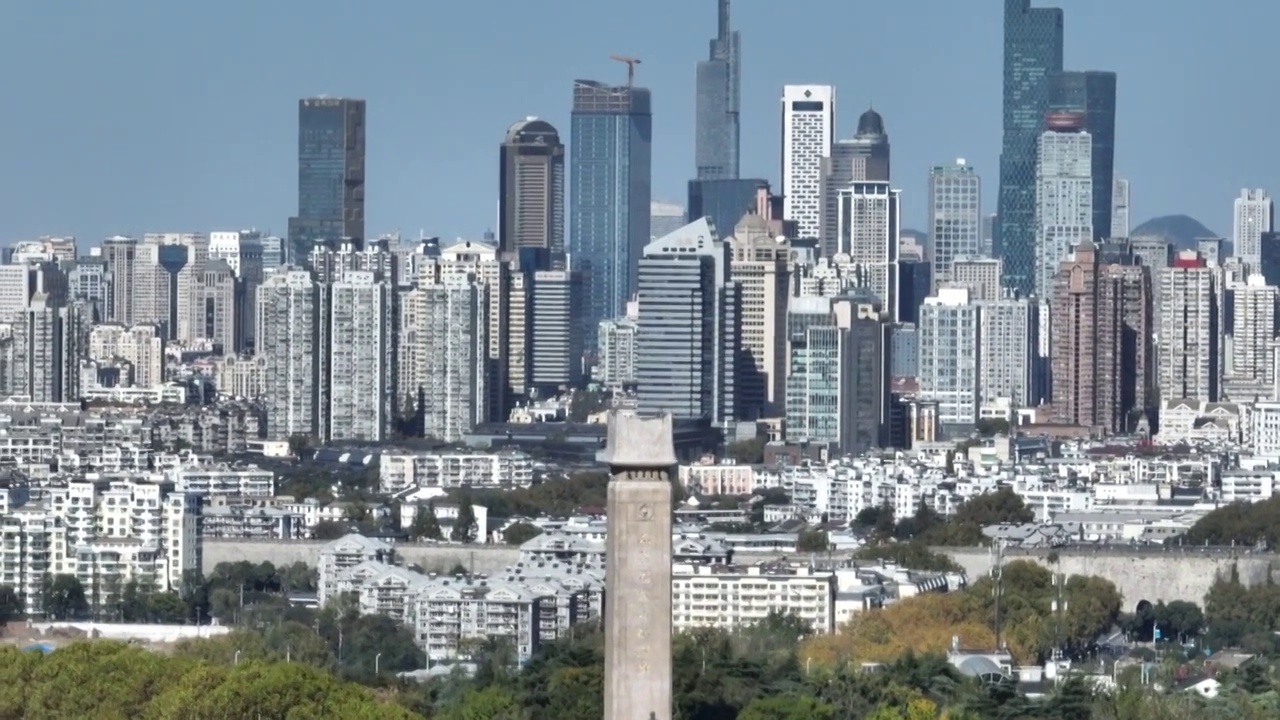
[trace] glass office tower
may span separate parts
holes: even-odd
[[[1091,178],[1092,182],[1093,232],[1095,240],[1104,240],[1111,234],[1113,205],[1112,201],[1114,164],[1117,77],[1114,72],[1092,71],[1067,71],[1051,77],[1050,111],[1084,113],[1084,129],[1092,139]]]
[[[574,268],[584,273],[584,304],[581,315],[586,347],[595,347],[599,322],[622,314],[627,300],[636,292],[638,263],[644,247],[650,241],[651,151],[652,121],[650,91],[644,88],[606,85],[595,81],[575,80],[571,121],[570,224],[570,251]]]
[[[740,52],[740,37],[738,32],[730,29],[730,0],[718,0],[718,36],[710,41],[709,59],[698,63],[696,68],[695,155],[697,179],[735,179],[739,177]]]
[[[1004,283],[1024,295],[1030,294],[1034,286],[1035,244],[1035,196],[1037,143],[1050,102],[1051,79],[1063,71],[1063,12],[1057,8],[1032,8],[1029,0],[1005,0],[1003,80],[1003,140],[1000,161],[1000,183],[998,199],[998,254],[1004,261]]]
[[[298,215],[289,219],[288,229],[290,256],[288,262],[302,262],[309,254],[312,246],[319,241],[351,238],[360,243],[364,237],[365,171],[365,128],[366,106],[365,100],[319,97],[299,100],[298,171]]]

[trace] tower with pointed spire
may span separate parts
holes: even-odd
[[[730,15],[730,0],[718,0],[718,36],[711,40],[708,60],[697,63],[696,74],[696,113],[695,158],[697,179],[735,179],[739,178],[740,48],[739,32],[731,30]]]

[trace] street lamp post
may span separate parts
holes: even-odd
[[[380,660],[382,653],[380,652],[375,655],[375,675],[380,674]]]
[[[241,654],[241,650],[236,650],[234,654],[233,663],[233,665],[238,665],[238,661]]]

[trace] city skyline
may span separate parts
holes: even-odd
[[[509,61],[535,44],[522,36],[506,55],[438,79],[404,68],[441,66],[418,42],[401,49],[395,29],[416,11],[404,4],[375,17],[336,11],[308,20],[319,28],[341,23],[358,39],[386,38],[390,50],[354,61],[309,50],[262,65],[248,57],[157,63],[148,52],[129,48],[128,38],[177,28],[211,39],[236,27],[247,43],[264,42],[293,15],[263,11],[255,28],[241,28],[236,4],[141,18],[128,7],[112,14],[89,9],[69,21],[41,7],[23,8],[13,20],[26,29],[0,52],[14,63],[63,34],[81,41],[75,51],[15,80],[14,102],[50,111],[4,121],[16,164],[30,169],[3,187],[23,213],[0,224],[0,239],[11,240],[43,234],[73,234],[91,245],[110,234],[159,229],[206,229],[254,226],[282,235],[296,204],[296,118],[290,108],[299,98],[327,92],[369,101],[368,232],[478,237],[495,223],[494,147],[510,124],[527,115],[541,116],[563,131],[568,127],[568,80],[579,76],[622,82],[625,69],[607,61],[611,51],[643,57],[637,81],[655,91],[655,198],[679,199],[693,170],[694,69],[715,30],[714,2],[660,2],[646,9],[604,9],[569,0],[560,8],[578,24],[613,16],[628,29],[625,39],[591,37],[513,67]],[[734,26],[745,38],[742,102],[742,177],[776,178],[777,96],[785,82],[834,83],[851,111],[874,103],[894,133],[906,227],[923,227],[928,167],[963,155],[986,177],[983,206],[994,209],[999,132],[1000,8],[995,2],[971,9],[930,2],[926,12],[884,8],[858,17],[869,26],[870,45],[859,53],[858,72],[838,54],[819,48],[834,28],[813,28],[815,42],[779,58],[765,55],[769,34],[793,26],[824,3],[800,0],[793,15],[735,5]],[[1240,188],[1276,185],[1264,159],[1243,151],[1264,134],[1263,113],[1236,111],[1214,79],[1236,65],[1280,10],[1253,7],[1247,24],[1199,17],[1190,3],[1169,3],[1155,16],[1093,0],[1058,1],[1068,18],[1066,61],[1072,68],[1104,67],[1124,76],[1119,112],[1116,174],[1133,181],[1135,224],[1155,215],[1186,211],[1220,234],[1230,232],[1229,200]],[[1176,42],[1207,42],[1234,32],[1237,41],[1197,65],[1174,58],[1147,58],[1122,46],[1138,26]],[[1224,152],[1196,151],[1197,177],[1179,173],[1186,156],[1169,157],[1166,149],[1192,129],[1214,123],[1230,127]],[[930,101],[956,108],[948,124],[922,112],[921,94],[894,89],[921,75],[929,76]],[[75,93],[100,114],[93,125],[60,110]],[[180,102],[211,108],[235,104],[236,113],[182,113],[178,122],[165,108]],[[910,18],[920,42],[905,56],[891,31]],[[523,78],[506,93],[491,93],[495,77]],[[837,136],[851,135],[854,116],[837,119]],[[470,109],[465,113],[429,113],[442,102]],[[851,16],[855,9],[826,8],[833,22]],[[1169,78],[1179,78],[1181,94],[1167,98]],[[554,15],[531,20],[535,28],[559,23]],[[441,37],[440,47],[454,47],[465,39]],[[75,61],[81,52],[94,52],[93,63]],[[499,29],[515,21],[486,16]],[[113,143],[101,144],[100,132],[112,132]],[[972,61],[954,64],[958,52]]]

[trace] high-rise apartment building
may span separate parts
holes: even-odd
[[[651,158],[652,123],[650,90],[631,86],[612,86],[589,80],[575,80],[571,121],[570,226],[570,250],[576,267],[584,274],[585,299],[580,315],[584,335],[593,345],[599,321],[621,314],[627,300],[636,292],[639,257],[650,240]]]
[[[838,252],[848,255],[851,267],[856,276],[855,285],[869,290],[894,321],[898,319],[899,258],[900,192],[892,188],[887,181],[867,181],[853,183],[838,193]]]
[[[321,368],[320,436],[323,441],[382,442],[390,432],[397,400],[395,362],[396,325],[390,321],[395,315],[392,286],[377,273],[369,271],[348,271],[340,280],[321,286],[321,342],[318,356]]]
[[[1092,241],[1085,241],[1061,263],[1052,294],[1049,340],[1053,415],[1058,422],[1086,427],[1100,427],[1111,433],[1131,432],[1136,426],[1137,417],[1149,409],[1152,360],[1151,269],[1139,264],[1118,264],[1106,262]]]
[[[543,248],[559,258],[565,251],[564,194],[564,147],[555,128],[549,123],[533,116],[509,127],[500,149],[499,243],[501,252],[506,253],[522,248]]]
[[[1194,251],[1182,251],[1175,256],[1172,266],[1160,272],[1162,306],[1161,310],[1158,355],[1158,386],[1161,402],[1188,399],[1214,402],[1219,400],[1222,375],[1222,351],[1224,308],[1221,269],[1208,266],[1203,256]]]
[[[783,219],[794,221],[797,227],[797,238],[820,238],[822,209],[822,179],[823,161],[830,157],[834,134],[835,88],[827,85],[788,85],[783,88],[782,107],[782,167]]]
[[[704,419],[720,425],[733,420],[737,413],[735,375],[739,342],[741,293],[729,279],[727,249],[704,218],[648,245],[640,264],[638,331],[636,341],[636,375],[638,404],[642,411],[671,413],[676,419]]]
[[[267,437],[274,439],[287,439],[297,436],[318,438],[320,431],[318,418],[320,303],[320,288],[307,271],[291,269],[275,273],[258,288],[256,302],[256,355],[263,360],[262,379],[267,419]]]
[[[443,264],[445,273],[468,275],[486,287],[482,300],[487,303],[482,319],[488,324],[484,333],[487,356],[484,365],[486,376],[483,387],[490,394],[479,408],[485,413],[479,422],[505,420],[512,399],[511,384],[508,377],[510,353],[531,349],[532,315],[532,274],[538,269],[548,269],[552,261],[549,253],[536,249],[526,248],[517,253],[519,267],[513,268],[511,262],[499,256],[497,247],[490,242],[459,240],[439,248],[439,263]],[[529,284],[524,331],[519,333],[511,327],[510,315],[520,313],[522,309],[511,304],[520,297],[508,297],[516,276],[521,272],[525,274],[523,280]],[[530,255],[539,258],[536,263],[529,260]]]
[[[110,315],[112,303],[112,285],[111,274],[104,256],[98,255],[77,259],[67,272],[67,294],[69,300],[89,303],[92,307],[95,322],[105,322]]]
[[[775,239],[764,219],[756,213],[746,213],[733,229],[733,236],[728,239],[730,250],[730,279],[742,289],[741,326],[743,356],[737,372],[737,396],[748,417],[772,417],[783,408],[785,400],[786,352],[785,333],[786,311],[789,295],[789,245]]]
[[[165,363],[164,349],[165,341],[159,329],[153,325],[138,325],[128,328],[118,324],[101,324],[93,327],[89,334],[89,346],[88,357],[97,363],[114,364],[123,361],[129,366],[129,377],[122,379],[130,386],[142,388],[152,388],[163,384]]]
[[[1032,8],[1029,0],[1004,0],[1003,74],[1003,127],[998,204],[997,253],[1004,260],[1005,284],[1026,296],[1035,290],[1036,234],[1036,179],[1037,145],[1051,97],[1051,78],[1063,70],[1063,12],[1057,8]]]
[[[598,338],[597,364],[599,376],[592,379],[609,388],[617,390],[635,386],[636,340],[639,325],[634,318],[622,317],[601,322]]]
[[[1111,215],[1110,238],[1129,238],[1130,228],[1130,184],[1127,179],[1117,178],[1113,182],[1111,201]]]
[[[978,258],[982,253],[981,181],[974,168],[963,159],[959,159],[951,166],[936,166],[930,171],[928,204],[929,210],[929,229],[932,248],[931,259],[931,274],[934,285],[951,280],[953,263],[959,258]]]
[[[11,391],[36,403],[52,403],[73,402],[79,399],[80,384],[79,377],[81,355],[86,350],[89,320],[87,307],[80,303],[64,306],[55,298],[43,292],[35,292],[13,333],[15,365],[12,372]]]
[[[417,288],[406,295],[405,306],[414,308],[415,321],[405,329],[406,335],[402,343],[409,343],[413,351],[401,357],[401,362],[413,362],[415,367],[416,393],[420,394],[424,436],[455,443],[489,416],[488,361],[488,285],[469,273],[450,272],[448,267],[442,263],[419,275]]]
[[[1041,134],[1038,147],[1035,193],[1036,261],[1035,294],[1042,299],[1050,297],[1061,263],[1077,244],[1094,240],[1093,220],[1092,143],[1090,134],[1084,130],[1084,115],[1079,113],[1055,112],[1046,117],[1046,131]]]
[[[1035,369],[1034,358],[1038,333],[1038,308],[1034,301],[1022,297],[976,301],[980,308],[979,401],[982,406],[997,406],[1004,400],[1016,408],[1032,407],[1035,403],[1033,374]]]
[[[1277,305],[1280,301],[1280,289],[1266,284],[1265,278],[1260,274],[1249,274],[1244,283],[1233,286],[1229,295],[1232,304],[1230,358],[1226,374],[1227,393],[1232,399],[1247,402],[1255,400],[1259,395],[1268,396],[1275,383],[1275,349]]]
[[[1066,71],[1051,77],[1050,112],[1079,113],[1083,118],[1083,130],[1089,133],[1091,143],[1092,217],[1093,239],[1100,241],[1108,237],[1112,224],[1112,203],[1113,199],[1116,99],[1116,73],[1101,71]]]
[[[298,214],[288,220],[288,236],[291,256],[299,261],[309,256],[312,246],[319,241],[333,241],[349,237],[360,243],[365,238],[365,194],[366,104],[362,99],[321,97],[299,99],[298,138]]]
[[[695,135],[696,179],[737,179],[739,175],[740,134],[739,129],[740,99],[740,34],[730,28],[730,0],[718,0],[718,30],[716,38],[711,40],[708,60],[697,62],[696,73]]]
[[[107,309],[107,319],[126,325],[133,325],[133,280],[137,249],[137,241],[133,238],[122,236],[114,236],[102,242],[102,253],[112,278],[111,299]]]
[[[1274,203],[1264,189],[1243,189],[1239,197],[1235,199],[1233,207],[1233,230],[1234,254],[1244,262],[1256,265],[1261,262],[1261,234],[1273,231]]]
[[[936,295],[926,298],[921,308],[917,333],[919,341],[918,366],[919,398],[937,404],[939,423],[962,428],[974,426],[979,417],[980,382],[982,375],[980,345],[980,305],[972,301],[967,288],[939,288]]]

